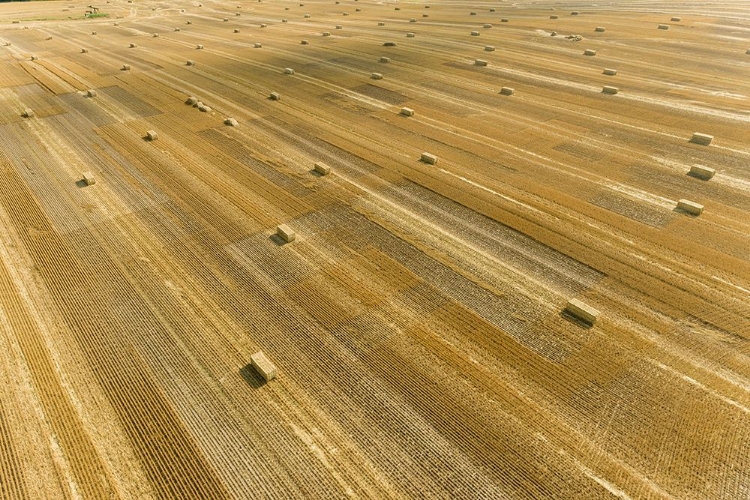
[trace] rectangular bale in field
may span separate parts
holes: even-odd
[[[502,87],[500,91],[500,94],[503,95],[513,95],[514,93],[514,89],[509,87]]]
[[[429,164],[434,165],[438,163],[438,157],[435,155],[427,152],[423,152],[420,159],[424,162]]]
[[[565,311],[571,315],[583,321],[593,325],[596,321],[600,313],[598,310],[577,299],[570,299],[566,306]]]
[[[279,101],[281,100],[281,96],[279,93],[275,92],[271,92],[269,97],[270,97],[271,100]]]
[[[92,172],[88,171],[82,174],[83,182],[88,186],[92,185],[96,183],[96,180]]]
[[[379,80],[383,78],[383,75],[380,73],[372,73],[371,76],[372,79]]]
[[[613,86],[604,86],[602,90],[603,93],[607,94],[611,94],[613,95],[618,93],[618,88]]]
[[[476,59],[474,63],[477,66],[479,66],[483,67],[488,65],[488,63],[486,60]]]
[[[710,145],[713,139],[713,135],[703,134],[705,133],[694,132],[690,142],[697,144],[704,145]]]
[[[603,74],[606,75],[613,76],[617,74],[617,70],[616,69],[606,68],[603,70]]]
[[[590,49],[585,49],[583,55],[588,56],[595,56],[596,54],[596,50]]]
[[[321,175],[327,175],[331,172],[331,167],[328,165],[322,162],[315,162],[314,167],[314,171]]]
[[[690,175],[704,180],[708,180],[712,178],[715,174],[715,169],[701,165],[696,164],[692,166],[689,172]]]
[[[414,115],[414,111],[412,108],[404,107],[400,110],[400,114],[404,116],[410,117]]]
[[[150,141],[154,141],[158,139],[158,134],[156,131],[152,130],[148,130],[146,134],[147,139]]]
[[[275,378],[277,374],[277,368],[266,356],[261,350],[251,355],[251,364],[260,375],[267,381],[269,381]]]
[[[277,226],[277,230],[276,234],[283,240],[288,243],[293,242],[296,238],[296,233],[287,225],[284,224]]]
[[[678,200],[677,208],[683,211],[692,215],[699,215],[704,211],[704,206],[695,202],[689,200],[683,199]]]

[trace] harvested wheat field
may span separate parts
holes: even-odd
[[[239,0],[235,2],[113,0],[93,6],[59,1],[0,3],[0,499],[297,498],[591,499],[600,498],[740,499],[750,497],[750,0],[620,1],[616,2],[510,1]]]

